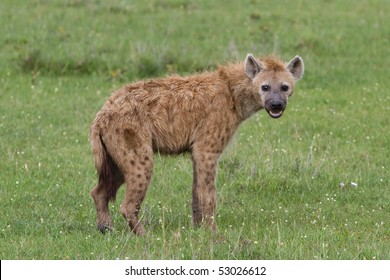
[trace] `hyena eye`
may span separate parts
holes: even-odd
[[[285,92],[289,90],[289,86],[287,85],[282,85],[281,88],[282,91]]]
[[[262,91],[268,91],[270,88],[270,86],[268,85],[262,85],[261,87]]]

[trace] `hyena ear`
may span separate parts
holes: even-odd
[[[253,79],[262,69],[263,68],[261,64],[254,58],[252,54],[248,54],[245,61],[245,72],[247,76],[251,79]]]
[[[302,75],[303,77],[304,69],[304,65],[303,61],[300,56],[296,56],[288,63],[287,67],[286,67],[289,72],[292,73],[293,77],[297,80],[301,79]]]

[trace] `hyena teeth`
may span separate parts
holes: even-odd
[[[270,111],[270,115],[273,117],[280,117],[281,116],[283,112],[281,112],[275,113]]]

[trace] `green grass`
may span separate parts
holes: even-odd
[[[390,204],[389,160],[390,82],[388,78],[390,21],[388,16],[390,8],[386,0],[362,1],[311,1],[307,0],[295,1],[193,1],[183,0],[139,1],[6,1],[0,3],[0,228],[0,259],[390,259]],[[111,91],[130,81],[177,72],[183,74],[210,69],[228,60],[244,59],[248,52],[262,55],[275,52],[287,61],[297,54],[304,58],[306,71],[283,117],[275,121],[261,111],[242,125],[220,161],[217,186],[219,232],[216,236],[203,229],[193,229],[191,225],[191,201],[192,167],[188,156],[168,157],[155,157],[154,176],[142,209],[142,216],[147,232],[145,237],[138,238],[130,234],[118,210],[125,188],[120,189],[117,200],[111,207],[115,229],[112,234],[101,235],[96,229],[94,204],[88,193],[97,182],[88,138],[89,126]]]

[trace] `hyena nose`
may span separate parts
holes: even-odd
[[[270,109],[276,111],[280,111],[284,109],[284,103],[280,101],[273,101],[272,103],[271,101],[270,108]]]

